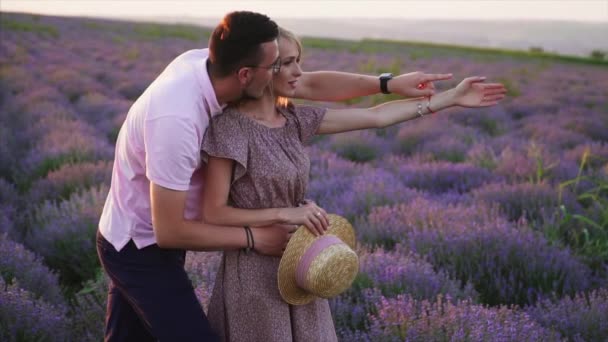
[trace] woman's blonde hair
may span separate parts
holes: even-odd
[[[294,43],[295,43],[298,49],[298,60],[301,59],[303,49],[302,44],[299,38],[292,32],[280,26],[279,25],[279,30],[278,41],[280,42],[281,39],[285,39]],[[289,99],[281,96],[277,96],[276,100],[276,104],[283,107],[287,107],[293,105]]]
[[[298,58],[300,58],[301,57],[303,48],[300,39],[292,32],[284,28],[279,26],[279,33],[278,38],[279,42],[282,39],[286,39],[292,42],[296,43],[298,50]]]

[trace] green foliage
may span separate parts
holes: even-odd
[[[416,61],[418,59],[423,59],[432,57],[433,53],[432,55],[431,51],[425,50],[415,50],[410,53],[410,58],[412,61]]]
[[[83,287],[74,297],[71,315],[72,319],[71,326],[72,335],[78,336],[78,341],[99,341],[103,340],[104,330],[104,323],[106,311],[106,304],[109,279],[100,267],[95,278],[84,283]]]
[[[532,141],[528,154],[534,159],[536,164],[536,168],[535,175],[528,180],[532,183],[540,184],[545,181],[550,175],[552,169],[558,166],[559,162],[555,162],[547,165],[545,160],[543,158],[542,152],[538,146]]]
[[[31,176],[32,180],[40,178],[44,178],[49,172],[56,171],[64,165],[69,164],[74,164],[85,161],[91,161],[91,157],[82,152],[75,151],[71,151],[71,152],[45,158],[42,162],[36,169]]]
[[[534,54],[542,54],[544,53],[544,49],[542,47],[538,46],[531,46],[528,51]]]
[[[376,156],[376,152],[374,148],[368,145],[362,143],[352,142],[351,143],[335,146],[334,149],[341,157],[355,162],[367,162],[373,160]]]
[[[435,160],[440,160],[449,161],[455,163],[465,162],[466,157],[464,153],[460,151],[451,149],[449,147],[444,150],[434,153]]]
[[[55,270],[59,271],[61,284],[65,286],[65,291],[68,298],[71,298],[87,279],[95,278],[96,270],[100,267],[97,254],[94,249],[82,254],[82,245],[94,245],[91,241],[87,241],[95,238],[96,224],[90,224],[82,231],[72,232],[64,234],[64,239],[55,240],[53,248],[56,253],[45,258],[49,266]],[[79,256],[75,261],[75,256]]]
[[[577,200],[586,208],[586,212],[582,214],[572,213],[570,209],[562,203],[560,207],[560,219],[556,224],[548,228],[546,233],[550,239],[557,241],[571,247],[576,253],[584,257],[595,270],[599,269],[608,262],[608,180],[602,177],[586,176],[581,175],[590,157],[589,151],[584,151],[578,174],[576,178],[560,183],[560,203],[564,189],[570,189],[577,194]],[[579,191],[578,187],[581,181],[590,181],[593,185],[589,190]]]
[[[606,58],[606,52],[601,50],[593,50],[590,55],[590,56],[592,59],[603,60]]]
[[[59,38],[59,32],[55,27],[47,25],[43,25],[29,22],[12,20],[4,17],[0,21],[0,28],[3,30],[7,30],[38,33],[43,35],[47,35],[53,38]]]
[[[500,135],[503,133],[503,129],[496,120],[488,117],[480,117],[478,121],[479,127],[485,132],[489,135],[493,137]]]
[[[496,79],[498,82],[503,84],[507,90],[507,94],[506,95],[510,97],[517,97],[521,95],[521,92],[519,88],[514,82],[511,78],[501,77]]]
[[[199,41],[209,36],[206,32],[196,26],[186,25],[170,25],[146,23],[135,26],[135,32],[141,36],[154,39],[171,38],[178,38],[193,41]]]
[[[523,59],[529,61],[534,60],[538,60],[542,63],[557,62],[598,65],[603,66],[608,66],[608,60],[595,58],[574,56],[561,55],[547,52],[541,53],[529,51],[512,50],[506,49],[473,47],[449,44],[430,43],[369,39],[365,39],[356,41],[350,40],[326,39],[306,37],[302,40],[305,48],[313,48],[355,52],[367,52],[374,53],[378,51],[408,53],[416,57],[440,55],[448,53],[457,57],[457,55],[475,58],[486,58],[490,61],[500,58],[508,58]]]

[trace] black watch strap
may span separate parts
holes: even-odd
[[[392,79],[393,77],[394,76],[390,73],[383,73],[379,76],[380,84],[380,89],[383,94],[390,94],[389,90],[388,89],[388,81]]]

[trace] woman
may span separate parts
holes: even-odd
[[[300,66],[301,44],[290,32],[282,30],[279,37],[280,71],[274,75],[273,84],[260,99],[248,100],[226,108],[224,114],[213,118],[203,141],[203,158],[206,162],[206,184],[204,188],[202,209],[204,220],[214,224],[238,226],[261,226],[276,223],[304,225],[315,234],[323,234],[328,224],[326,212],[314,203],[304,201],[310,163],[303,146],[316,134],[327,134],[367,128],[383,127],[419,117],[453,106],[470,107],[482,107],[494,105],[503,98],[507,90],[500,84],[483,84],[484,77],[471,77],[464,80],[456,87],[428,98],[393,101],[372,108],[335,110],[305,106],[295,106],[275,97],[274,93],[289,97],[295,92],[301,72]],[[241,251],[225,251],[209,305],[208,316],[212,326],[226,341],[337,341],[327,299],[318,299],[307,305],[292,306],[282,300],[279,293],[276,275],[280,258]]]

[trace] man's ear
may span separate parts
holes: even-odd
[[[252,69],[247,67],[243,67],[238,70],[237,75],[238,80],[241,86],[245,86],[249,84],[252,77],[253,77],[252,70]]]

